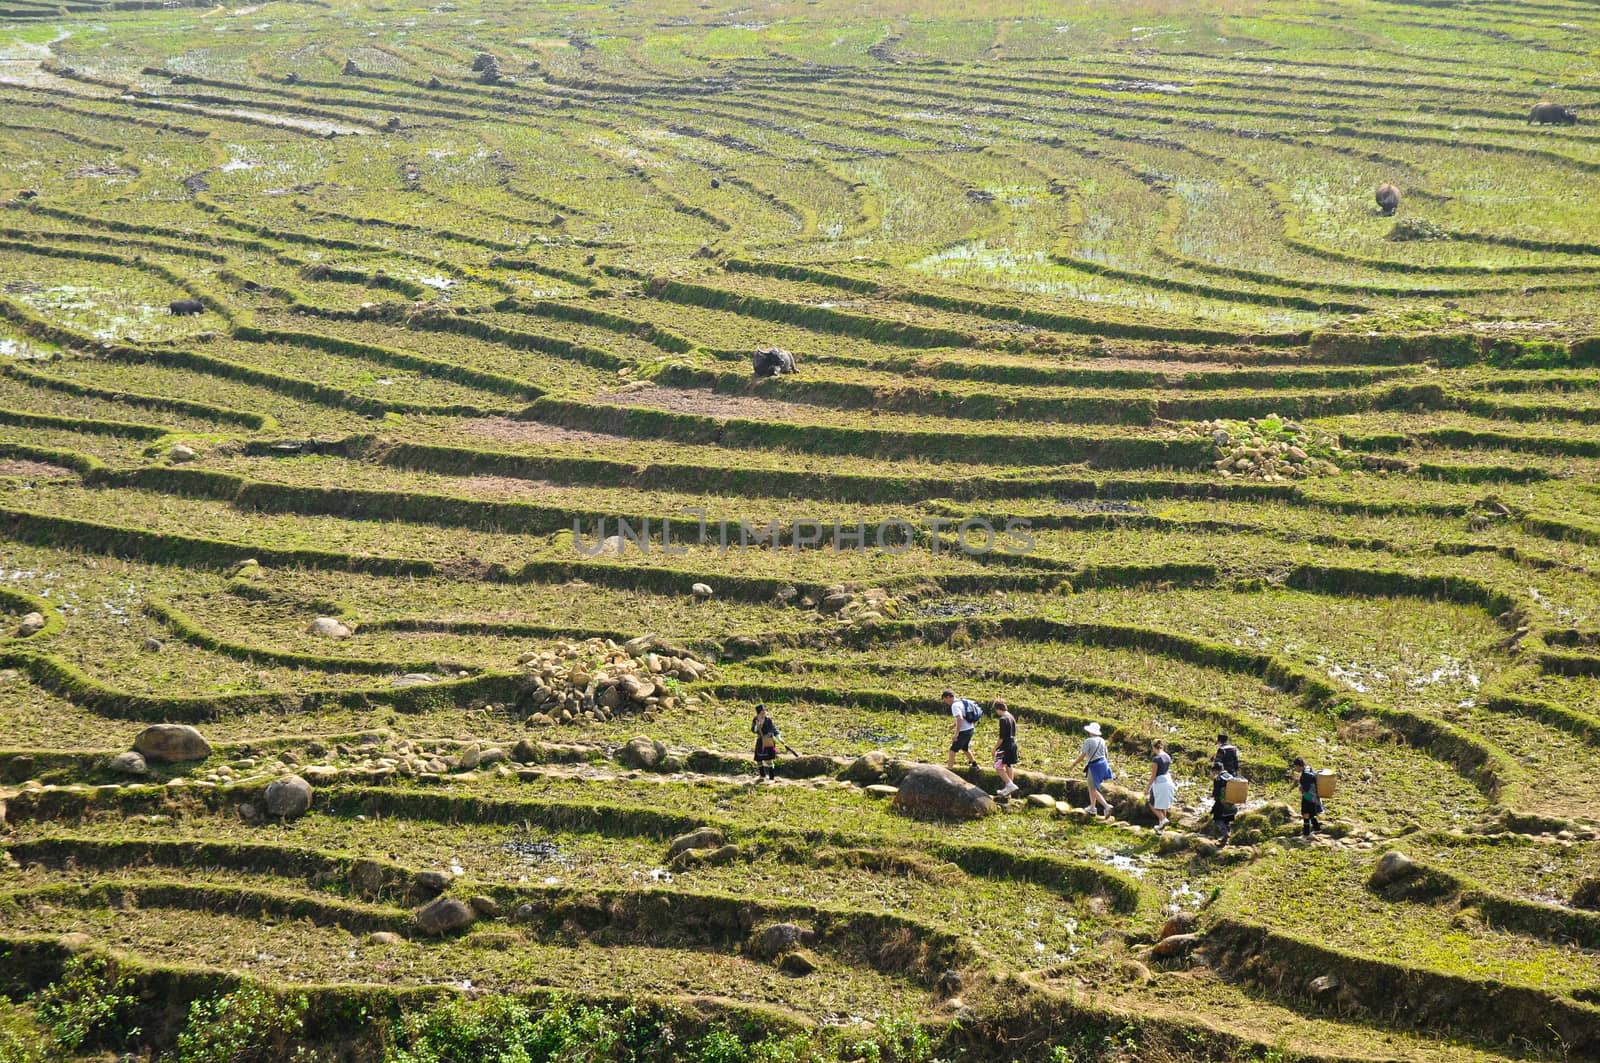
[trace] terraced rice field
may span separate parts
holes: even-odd
[[[1600,66],[1594,5],[1562,0],[850,3],[179,3],[0,1],[0,994],[0,1062],[134,1052],[137,1058],[909,1060],[1473,1060],[1600,1058],[1600,211]],[[943,687],[1018,712],[1022,794],[972,822],[913,819],[884,790],[947,749]],[[1219,731],[1239,744],[1252,795],[1226,848],[1209,838],[1209,761]],[[632,700],[582,688],[613,648],[650,635],[663,668]],[[1089,819],[1073,759],[1090,720],[1110,737],[1116,819]],[[1324,834],[1303,840],[1287,764],[1298,754],[1340,775]],[[151,723],[193,724],[211,744],[203,760],[112,764]],[[1177,826],[1158,835],[1141,795],[1153,738],[1175,755]],[[771,705],[786,744],[775,783],[755,780],[749,724],[756,703]],[[313,784],[309,813],[274,817],[265,789],[290,773]],[[441,889],[472,922],[436,935],[416,915]],[[799,373],[752,380],[757,346],[792,351]],[[1368,881],[1390,849],[1416,864],[1396,885]],[[575,643],[573,701],[544,654]],[[1577,125],[1531,125],[1539,101],[1575,108]],[[623,518],[648,547],[596,550]],[[708,828],[713,846],[671,859],[672,838]],[[973,781],[994,791],[986,717]],[[1393,216],[1373,201],[1382,182],[1400,190]],[[804,936],[764,949],[774,924]]]

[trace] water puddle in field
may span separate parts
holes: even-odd
[[[34,88],[42,86],[59,87],[63,82],[59,76],[44,69],[43,63],[55,57],[52,46],[68,39],[74,34],[62,28],[50,41],[27,41],[17,36],[0,44],[0,84]],[[111,90],[85,82],[73,82],[72,91],[78,95],[111,96]]]
[[[289,116],[242,108],[227,108],[206,112],[218,115],[244,118],[286,128],[294,128],[325,135],[331,134],[342,135],[364,135],[371,131],[364,128],[326,121]]]

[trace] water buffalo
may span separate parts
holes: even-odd
[[[204,312],[205,308],[200,300],[192,298],[172,300],[169,304],[169,313],[173,315],[182,316],[198,315]]]
[[[1578,122],[1577,112],[1572,108],[1549,102],[1541,102],[1533,107],[1529,117],[1529,124],[1541,124],[1574,125]]]
[[[1399,189],[1391,183],[1383,183],[1378,186],[1375,193],[1375,199],[1384,215],[1393,215],[1398,207],[1401,198]]]
[[[756,347],[753,356],[753,372],[755,377],[760,378],[797,373],[795,358],[789,351],[769,346]]]

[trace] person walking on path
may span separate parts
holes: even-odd
[[[1221,763],[1228,773],[1236,777],[1240,775],[1240,754],[1238,748],[1232,744],[1227,734],[1219,733],[1217,737],[1217,748],[1214,754],[1213,760]]]
[[[1085,764],[1089,795],[1089,804],[1086,810],[1092,815],[1111,815],[1111,805],[1101,791],[1101,787],[1114,777],[1108,758],[1108,752],[1098,722],[1090,722],[1083,728],[1087,736],[1080,749],[1080,754],[1069,767],[1069,771],[1074,770],[1080,764]]]
[[[992,707],[997,715],[999,734],[994,751],[994,768],[1004,784],[996,793],[996,797],[1008,797],[1019,789],[1015,781],[1015,767],[1019,759],[1019,751],[1016,737],[1017,723],[1006,702],[997,698]]]
[[[1157,739],[1152,742],[1151,775],[1148,786],[1150,803],[1157,820],[1154,830],[1158,833],[1163,832],[1168,824],[1169,811],[1175,799],[1176,785],[1170,773],[1171,757],[1164,751],[1164,740]]]
[[[1237,806],[1226,800],[1226,783],[1235,777],[1227,769],[1224,763],[1219,759],[1211,764],[1213,780],[1212,794],[1213,798],[1212,819],[1217,828],[1221,844],[1226,845],[1229,839],[1232,822],[1237,815]]]
[[[754,757],[758,773],[758,778],[776,780],[775,763],[781,738],[777,727],[764,704],[758,704],[750,729],[755,736],[755,744]]]
[[[1309,768],[1304,758],[1298,757],[1294,759],[1291,774],[1296,775],[1301,797],[1301,814],[1303,822],[1302,836],[1308,838],[1314,833],[1320,832],[1321,826],[1318,818],[1324,811],[1323,803],[1318,791],[1316,773]]]
[[[957,697],[952,690],[946,689],[941,696],[953,719],[953,734],[946,765],[948,769],[954,770],[957,753],[964,753],[972,769],[976,770],[979,766],[970,749],[976,723],[981,715],[981,707],[969,699]]]

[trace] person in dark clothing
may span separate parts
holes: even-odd
[[[1213,798],[1212,819],[1217,828],[1220,841],[1224,846],[1228,843],[1232,822],[1237,815],[1237,806],[1226,801],[1226,783],[1234,777],[1226,768],[1222,761],[1217,760],[1212,763],[1213,786],[1212,791]]]
[[[1007,797],[1019,790],[1015,780],[1015,767],[1019,759],[1019,752],[1016,738],[1017,723],[1004,700],[996,700],[992,707],[997,716],[999,727],[999,735],[994,751],[994,768],[1004,784],[996,793],[996,797]]]
[[[1220,762],[1225,770],[1231,775],[1236,777],[1240,776],[1240,754],[1238,748],[1232,744],[1227,734],[1221,732],[1217,737],[1217,749],[1214,754],[1213,761]]]
[[[780,734],[765,705],[759,703],[750,730],[756,736],[754,755],[759,778],[776,780],[775,762],[777,757]]]
[[[1291,774],[1296,775],[1301,797],[1301,814],[1303,822],[1302,837],[1308,837],[1322,829],[1318,818],[1324,811],[1323,803],[1318,791],[1316,773],[1311,770],[1303,758],[1298,757],[1294,759]]]

